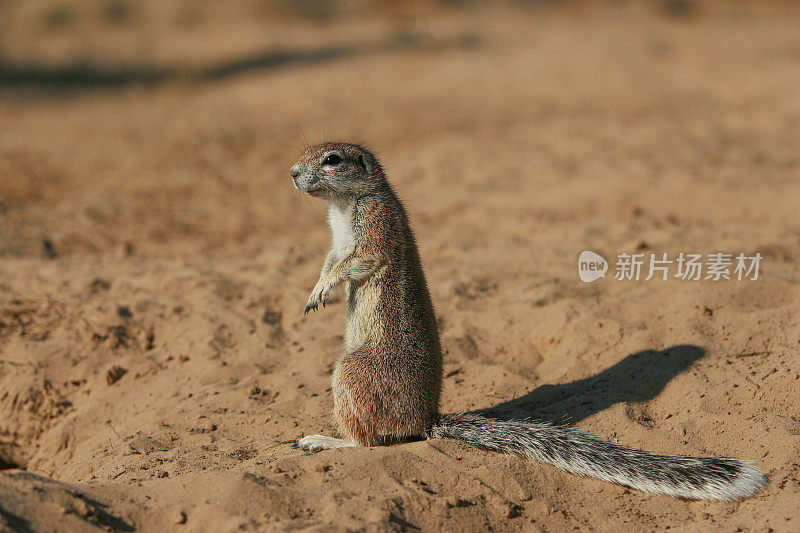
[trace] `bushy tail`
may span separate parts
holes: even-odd
[[[503,421],[470,414],[441,415],[440,419],[429,431],[429,436],[454,439],[495,451],[518,454],[534,460],[550,464],[568,472],[623,485],[652,494],[664,494],[679,498],[726,501],[743,499],[753,495],[769,481],[753,463],[733,459],[709,457],[699,458],[660,455],[626,448],[589,436],[571,427],[554,425],[546,422],[524,421]]]

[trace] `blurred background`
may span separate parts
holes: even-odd
[[[47,256],[123,248],[129,251],[156,248],[216,251],[234,246],[260,246],[265,231],[280,232],[293,215],[280,204],[297,201],[279,179],[305,143],[340,138],[366,142],[380,148],[450,142],[462,161],[483,156],[499,164],[491,172],[507,172],[524,164],[539,165],[540,176],[553,171],[565,179],[593,179],[580,173],[604,163],[606,148],[588,158],[586,142],[614,145],[617,132],[632,144],[642,112],[671,119],[662,124],[650,115],[644,125],[670,130],[688,127],[681,114],[734,120],[727,110],[748,113],[746,99],[765,84],[774,92],[790,72],[781,66],[796,66],[800,45],[794,35],[798,7],[792,2],[662,0],[469,2],[453,1],[370,2],[365,0],[303,1],[254,0],[230,2],[168,0],[1,1],[0,6],[0,210],[0,255]],[[507,133],[506,126],[527,129],[522,143],[507,138],[510,153],[489,153],[480,136]],[[405,172],[434,177],[441,160],[421,165],[430,154],[418,153]],[[625,165],[648,167],[661,154],[629,154]],[[574,126],[581,130],[560,143],[558,129]],[[787,145],[778,158],[793,158],[795,146]],[[677,133],[684,143],[697,131]],[[561,169],[542,167],[555,158]],[[745,72],[736,61],[747,62],[752,71]],[[778,124],[766,134],[782,135]],[[617,175],[638,170],[616,168]]]

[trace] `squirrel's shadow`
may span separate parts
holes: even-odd
[[[660,351],[648,350],[630,354],[615,365],[591,377],[559,385],[543,385],[525,395],[487,409],[478,410],[473,413],[503,420],[530,418],[560,423],[574,424],[617,403],[646,401],[655,398],[671,379],[688,368],[705,353],[702,348],[691,345],[677,345]]]

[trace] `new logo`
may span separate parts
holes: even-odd
[[[586,250],[580,254],[578,262],[578,272],[580,279],[584,282],[591,282],[603,277],[608,269],[608,262],[601,256],[595,252]]]

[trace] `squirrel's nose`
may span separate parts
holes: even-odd
[[[290,176],[291,174],[292,178],[296,178],[300,175],[300,171],[297,165],[296,165],[292,167],[290,171]]]

